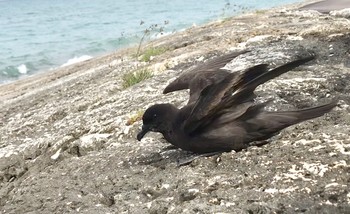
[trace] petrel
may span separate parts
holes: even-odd
[[[209,85],[204,88],[196,101],[185,106],[180,109],[171,104],[157,104],[150,107],[146,110],[142,118],[143,122],[142,130],[137,134],[137,139],[141,140],[147,132],[151,131],[162,133],[165,139],[178,148],[200,154],[207,153],[232,151],[231,150],[239,151],[252,145],[256,145],[255,141],[263,141],[279,133],[282,129],[309,119],[315,118],[323,115],[336,106],[337,100],[331,101],[330,103],[310,108],[291,111],[267,111],[263,109],[270,101],[256,104],[250,101],[255,89],[260,85],[313,59],[315,56],[308,56],[290,62],[268,71],[252,79],[247,77],[251,69],[248,69],[239,74],[228,74],[223,80]],[[255,68],[266,68],[265,64],[252,67]]]
[[[223,68],[224,66],[235,58],[242,54],[249,52],[249,50],[244,50],[240,51],[231,52],[227,54],[211,59],[204,63],[199,65],[192,69],[182,74],[177,78],[173,81],[167,85],[163,92],[165,94],[176,91],[185,89],[189,89],[190,95],[189,99],[188,104],[193,103],[197,100],[200,95],[200,93],[203,89],[209,85],[222,81],[222,80],[231,73],[229,71]],[[255,71],[257,73],[254,75],[260,75],[264,70],[260,69]]]

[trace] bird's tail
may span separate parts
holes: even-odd
[[[333,109],[337,104],[338,103],[338,99],[336,99],[331,102],[326,104],[313,107],[309,108],[292,111],[269,112],[265,112],[263,118],[264,120],[269,121],[269,128],[266,128],[273,132],[277,132],[289,126],[308,120],[319,117],[327,113]]]
[[[267,139],[272,136],[278,133],[283,129],[295,124],[311,119],[319,117],[332,110],[337,104],[338,100],[336,99],[329,103],[310,108],[292,111],[269,112],[259,111],[264,106],[257,106],[257,110],[253,108],[249,109],[240,119],[244,121],[247,126],[247,130],[251,132],[253,137],[248,139],[248,142],[252,141],[263,140]]]
[[[304,109],[292,111],[272,112],[268,112],[272,114],[273,114],[276,120],[280,120],[279,122],[285,123],[287,127],[288,126],[299,123],[303,121],[319,117],[330,111],[337,105],[338,101],[338,99],[336,99],[326,104]],[[282,121],[285,120],[282,118],[286,118],[286,121]]]

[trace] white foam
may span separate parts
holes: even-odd
[[[21,65],[17,67],[17,68],[19,72],[19,73],[24,74],[26,74],[28,70],[25,64],[21,64]]]
[[[71,59],[70,59],[65,63],[60,66],[60,67],[64,67],[70,65],[80,62],[81,62],[91,59],[92,57],[88,55],[84,55],[79,57],[75,57]]]
[[[157,33],[150,37],[153,39],[161,38],[162,37],[173,34],[173,32],[161,32]]]

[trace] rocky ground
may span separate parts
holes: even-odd
[[[131,57],[135,50],[131,48],[52,72],[0,86],[0,213],[216,213],[350,213],[350,94],[350,20],[338,14],[326,15],[313,11],[299,11],[290,7],[252,13],[190,29],[149,43],[148,47],[162,46],[170,50],[145,63]],[[191,155],[184,151],[173,149],[157,134],[148,134],[140,143],[134,138],[141,125],[141,121],[129,122],[142,111],[154,103],[170,102],[180,106],[186,103],[187,91],[165,95],[161,93],[167,83],[184,71],[206,59],[236,49],[248,49],[252,51],[232,61],[227,67],[234,71],[262,62],[270,63],[272,67],[309,52],[316,53],[317,59],[258,88],[259,99],[273,98],[274,102],[269,106],[270,110],[280,110],[302,108],[327,102],[335,97],[340,97],[339,105],[330,113],[322,117],[287,128],[263,147],[253,147],[237,153],[233,152],[206,158],[198,158],[188,166],[177,167],[176,160]],[[122,87],[122,75],[141,67],[148,67],[154,71],[154,77],[126,89]]]

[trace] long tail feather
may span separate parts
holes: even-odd
[[[259,140],[265,140],[278,133],[283,129],[293,125],[307,120],[312,119],[319,117],[332,110],[337,104],[338,100],[334,100],[327,104],[322,105],[310,108],[292,111],[269,112],[265,112],[257,113],[253,111],[247,111],[240,119],[245,122],[245,128],[250,131],[246,137],[247,142]],[[259,114],[259,116],[256,115]]]
[[[282,117],[285,116],[291,118],[289,117],[293,117],[296,119],[288,121],[288,126],[291,125],[302,122],[303,121],[319,117],[327,113],[331,110],[337,105],[338,101],[338,99],[336,99],[329,103],[322,105],[305,109],[297,110],[293,111],[277,112],[269,112],[271,113],[278,117],[278,116]]]

